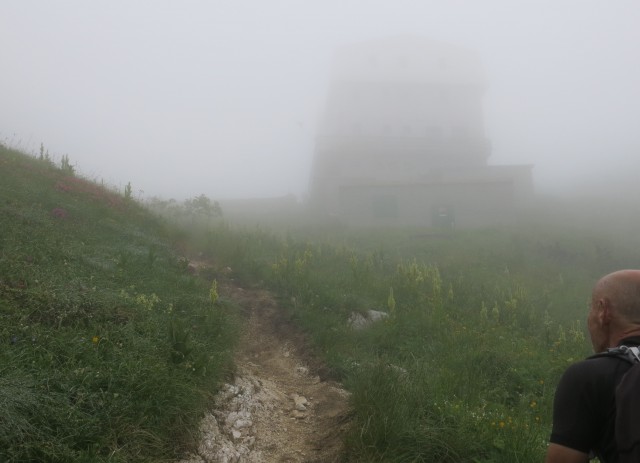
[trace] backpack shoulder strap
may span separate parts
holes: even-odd
[[[637,425],[637,420],[640,413],[640,396],[637,392],[640,384],[640,349],[634,346],[626,348],[623,352],[628,361],[632,363],[631,367],[623,376],[616,388],[615,393],[616,410],[615,427],[615,432],[616,444],[619,451],[619,463],[633,463],[640,462],[640,429]]]
[[[640,347],[636,346],[630,346],[622,345],[617,347],[612,348],[608,348],[606,351],[598,353],[588,357],[588,359],[604,357],[614,357],[626,360],[630,363],[640,362]]]
[[[627,347],[627,356],[632,356],[635,362],[640,362],[640,348],[637,346],[630,346],[632,347]]]

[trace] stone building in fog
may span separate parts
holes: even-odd
[[[412,37],[397,37],[370,41],[342,48],[336,53],[325,108],[319,126],[309,194],[310,205],[315,211],[336,217],[350,224],[368,226],[478,226],[509,220],[517,206],[533,194],[531,165],[494,166],[487,164],[492,147],[485,134],[482,103],[485,85],[481,62],[476,54],[453,45]]]

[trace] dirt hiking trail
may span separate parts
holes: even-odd
[[[269,463],[284,462],[327,463],[339,461],[342,445],[342,435],[348,424],[348,393],[335,382],[324,380],[320,363],[314,360],[305,347],[304,338],[285,318],[271,295],[263,289],[238,287],[233,280],[219,281],[219,292],[221,297],[232,300],[241,307],[247,317],[235,356],[236,373],[232,383],[225,384],[216,398],[215,409],[206,415],[201,424],[201,440],[196,453],[180,463]]]

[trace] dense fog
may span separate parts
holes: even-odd
[[[303,200],[307,195],[318,122],[328,94],[334,52],[349,44],[401,35],[414,36],[449,43],[477,53],[487,82],[482,106],[486,136],[491,142],[490,164],[533,164],[535,190],[542,193],[638,194],[635,177],[640,169],[640,60],[639,3],[632,0],[606,2],[595,0],[476,1],[270,0],[160,1],[4,0],[0,5],[0,141],[37,154],[41,143],[57,160],[66,153],[81,173],[121,188],[130,180],[137,195],[183,198],[202,193],[219,199],[294,195]]]

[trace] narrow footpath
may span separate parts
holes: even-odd
[[[338,461],[342,446],[342,435],[348,424],[348,393],[335,382],[322,380],[320,364],[307,354],[303,336],[285,320],[271,295],[266,290],[237,287],[233,281],[219,282],[221,296],[235,301],[248,316],[235,358],[236,374],[232,383],[225,384],[216,399],[216,408],[206,415],[201,424],[202,438],[197,453],[180,463],[272,463],[282,462],[329,463]]]

